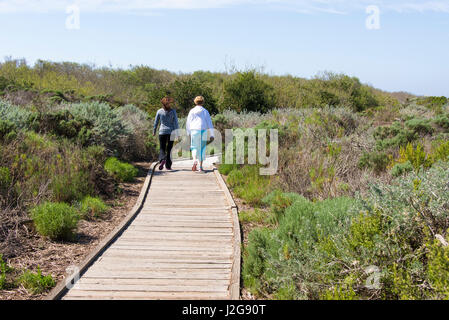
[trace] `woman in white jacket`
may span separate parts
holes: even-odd
[[[207,131],[211,132],[210,133],[211,141],[215,140],[214,139],[214,133],[212,121],[209,113],[203,106],[204,102],[204,98],[201,96],[197,96],[194,101],[196,106],[189,113],[186,124],[186,129],[187,133],[191,136],[191,149],[194,162],[192,169],[192,171],[197,172],[204,172],[203,167],[203,162],[205,158],[207,139]],[[201,165],[197,171],[198,160]]]

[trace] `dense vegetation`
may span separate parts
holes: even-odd
[[[449,102],[445,97],[417,97],[404,93],[389,94],[362,84],[357,78],[328,73],[310,79],[262,74],[252,70],[230,74],[205,72],[179,74],[138,66],[123,70],[68,63],[38,62],[32,67],[24,61],[10,59],[0,64],[0,215],[0,290],[21,284],[33,292],[43,292],[55,283],[39,271],[25,271],[12,282],[9,277],[14,271],[6,262],[9,256],[20,254],[20,229],[31,221],[37,233],[53,241],[75,241],[78,221],[99,219],[109,209],[102,200],[116,195],[118,182],[133,180],[137,170],[127,162],[138,160],[152,161],[156,154],[156,140],[150,133],[152,120],[164,95],[174,96],[179,116],[184,117],[191,107],[194,96],[203,95],[217,129],[240,128],[244,130],[276,128],[280,131],[279,172],[273,177],[259,175],[258,166],[242,165],[221,165],[220,169],[235,195],[252,208],[240,213],[241,224],[249,234],[244,252],[243,278],[245,287],[257,296],[281,299],[400,299],[449,298],[448,210]]]
[[[206,99],[206,107],[214,114],[230,108],[239,112],[244,110],[262,112],[268,111],[274,108],[300,108],[344,105],[355,111],[361,111],[371,107],[397,105],[397,100],[390,95],[363,84],[357,78],[329,73],[324,73],[310,80],[288,76],[269,76],[252,70],[230,74],[199,71],[192,74],[177,74],[166,71],[160,71],[144,66],[136,66],[126,70],[105,68],[97,68],[93,66],[66,62],[58,63],[39,61],[33,66],[29,66],[26,61],[9,59],[0,64],[0,95],[16,105],[25,105],[32,104],[39,109],[45,109],[52,104],[99,101],[107,103],[113,107],[123,106],[133,104],[153,116],[160,107],[160,99],[166,95],[172,95],[177,103],[178,114],[186,115],[192,106],[192,96],[203,95]]]
[[[280,137],[280,166],[278,174],[272,177],[260,177],[257,166],[221,165],[219,170],[227,176],[227,181],[236,195],[253,208],[240,213],[241,224],[249,233],[243,256],[243,278],[245,287],[256,296],[280,299],[449,299],[449,130],[447,124],[449,113],[448,101],[440,98],[416,98],[397,108],[371,108],[361,113],[345,107],[334,108],[274,110],[270,114],[225,112],[214,119],[223,127],[278,128]]]

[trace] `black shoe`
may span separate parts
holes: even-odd
[[[159,167],[159,170],[163,170],[164,166],[166,162],[167,161],[163,160],[162,161]]]

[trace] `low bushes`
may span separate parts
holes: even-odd
[[[33,130],[37,133],[51,135],[60,139],[67,139],[81,146],[85,147],[93,145],[104,146],[109,155],[116,155],[129,160],[147,160],[155,155],[155,147],[147,142],[150,125],[148,114],[132,105],[128,105],[114,109],[109,104],[97,102],[64,104],[47,108],[43,111],[32,111],[24,107],[15,106],[0,99],[0,139],[10,132],[17,131],[17,129]]]
[[[225,108],[235,110],[239,112],[246,111],[255,111],[265,113],[269,111],[275,107],[275,96],[273,87],[260,78],[254,71],[245,72],[236,74],[235,78],[225,83],[224,88],[224,100],[223,104]]]
[[[340,198],[314,203],[302,197],[298,196],[296,201],[285,210],[279,221],[279,225],[275,230],[265,229],[257,229],[251,232],[248,239],[248,245],[244,254],[243,277],[245,286],[251,289],[253,293],[265,295],[280,295],[284,298],[292,299],[305,298],[316,298],[322,284],[319,279],[325,276],[329,271],[320,261],[321,257],[317,256],[315,250],[318,241],[343,231],[347,226],[349,218],[348,208],[356,201],[344,198]]]
[[[131,165],[120,161],[116,158],[115,157],[111,157],[106,161],[105,166],[105,170],[112,176],[116,179],[121,182],[132,182],[137,175],[138,173],[138,169]]]
[[[38,266],[36,274],[28,270],[23,273],[18,279],[18,283],[22,284],[23,286],[33,294],[40,294],[54,287],[56,283],[52,276],[48,275],[44,276]]]
[[[90,219],[102,217],[109,209],[109,208],[101,199],[93,197],[88,196],[83,199],[80,204],[79,209],[81,216],[84,219]]]
[[[11,269],[3,259],[3,257],[1,253],[0,256],[0,290],[4,290],[8,289],[9,285],[7,277],[7,272],[8,274],[11,270]]]
[[[14,123],[13,123],[9,121],[0,120],[0,140],[10,140],[16,136],[15,126]]]
[[[391,184],[372,184],[367,198],[336,198],[314,203],[298,195],[292,196],[275,193],[266,198],[275,206],[270,210],[279,210],[279,225],[273,229],[269,228],[254,229],[250,234],[244,255],[243,276],[245,286],[258,296],[270,296],[279,299],[445,299],[449,298],[448,265],[449,247],[445,244],[449,239],[449,217],[447,209],[449,201],[449,190],[446,185],[449,180],[449,162],[438,162],[427,170],[412,173],[397,179]],[[288,198],[295,200],[286,208]]]
[[[31,209],[31,216],[38,232],[42,235],[48,237],[53,240],[73,240],[75,231],[80,217],[76,209],[65,203],[56,203],[46,202]]]
[[[20,132],[15,140],[2,144],[2,162],[0,166],[8,168],[12,184],[9,189],[8,203],[13,203],[20,196],[24,204],[37,203],[44,199],[60,202],[71,202],[77,200],[81,200],[84,196],[99,192],[107,193],[110,188],[106,173],[103,168],[104,162],[104,149],[97,147],[81,148],[68,141],[55,139],[51,137],[31,132]]]
[[[270,179],[265,176],[261,176],[259,173],[259,167],[254,165],[247,165],[249,166],[244,166],[240,169],[234,169],[229,172],[227,180],[227,183],[233,188],[236,195],[250,205],[256,205],[260,204],[263,197],[268,193],[270,185]],[[221,170],[224,171],[225,169]]]

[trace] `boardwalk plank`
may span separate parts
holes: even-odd
[[[195,174],[188,168],[177,167],[175,162],[173,171],[156,171],[154,175],[148,195],[138,215],[110,246],[101,254],[82,276],[77,285],[66,293],[63,299],[163,299],[201,300],[208,299],[231,299],[231,282],[235,266],[235,218],[231,210],[232,206],[222,182],[218,181],[215,173],[211,171],[205,174]]]

